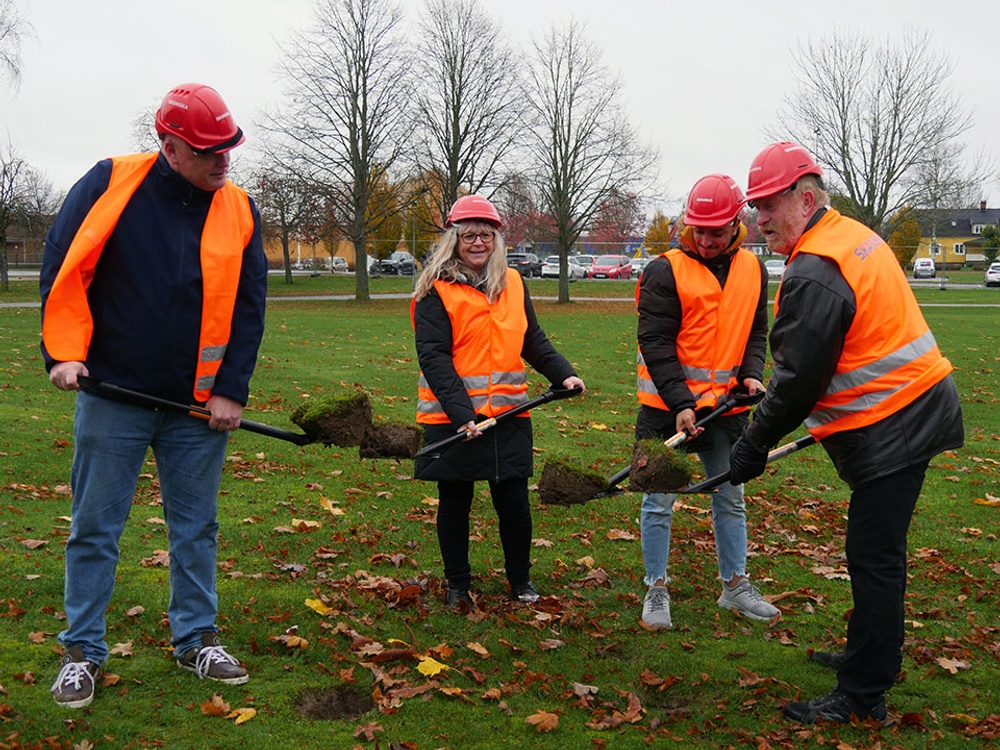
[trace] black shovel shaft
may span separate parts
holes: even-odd
[[[477,424],[477,428],[481,431],[491,428],[498,423],[553,400],[558,400],[580,395],[582,388],[570,388],[550,389],[541,395],[507,411]],[[424,447],[415,454],[413,458],[420,458],[439,453],[444,449],[469,438],[469,433],[463,430],[452,436],[436,442]]]
[[[138,405],[186,413],[194,417],[206,420],[211,419],[211,411],[202,407],[175,402],[139,392],[86,376],[78,376],[78,382],[82,390],[92,394],[114,396]],[[289,431],[241,418],[239,428],[248,431],[302,445],[314,442],[306,434]]]
[[[715,476],[676,491],[680,494],[690,494],[708,492],[714,489],[729,480],[731,476],[731,469]],[[773,449],[768,453],[767,463],[770,463],[817,442],[810,434],[792,442]]]

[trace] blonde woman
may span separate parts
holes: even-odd
[[[528,496],[528,479],[533,473],[531,421],[527,414],[500,422],[492,430],[480,431],[476,425],[481,420],[498,415],[529,400],[525,361],[557,387],[584,389],[584,384],[565,357],[557,352],[538,323],[526,288],[518,272],[508,269],[499,213],[489,201],[475,194],[460,198],[451,209],[443,232],[418,283],[411,308],[420,368],[417,420],[423,427],[425,446],[465,430],[470,437],[440,453],[416,460],[415,477],[438,482],[437,532],[448,586],[446,604],[467,613],[477,607],[470,596],[469,521],[476,480],[487,480],[497,517],[511,597],[520,602],[534,602],[540,597],[529,576],[532,521]]]

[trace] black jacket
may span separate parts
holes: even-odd
[[[443,451],[439,458],[427,457],[415,461],[415,476],[420,479],[446,481],[499,480],[530,477],[533,472],[532,436],[530,418],[514,417],[501,422],[478,438],[454,444]],[[477,419],[472,403],[455,369],[452,354],[453,336],[450,318],[440,297],[434,289],[416,304],[414,310],[416,348],[420,367],[429,386],[451,420],[450,424],[424,426],[424,446],[454,435],[460,426]],[[521,357],[554,385],[561,387],[562,381],[576,374],[567,359],[557,352],[538,323],[526,286],[524,304],[528,324],[521,350]]]
[[[790,260],[782,277],[779,310],[769,337],[774,366],[766,394],[744,436],[762,451],[772,448],[786,435],[799,427],[826,390],[833,375],[859,303],[834,261],[802,252]],[[950,375],[908,406],[869,427],[835,433],[821,441],[843,480],[853,488],[963,444],[964,434],[960,404],[953,380]],[[810,226],[820,218],[822,212],[814,216]]]
[[[640,439],[657,436],[668,437],[675,433],[675,415],[686,408],[694,408],[696,401],[688,386],[677,352],[676,344],[682,321],[683,313],[671,264],[659,255],[645,267],[639,283],[637,341],[655,387],[670,411],[666,413],[652,407],[641,406],[637,417],[636,437]],[[768,315],[767,274],[761,262],[761,289],[756,303],[751,331],[738,376],[740,383],[746,378],[762,379],[766,355]],[[682,248],[685,253],[708,267],[723,288],[727,281],[734,251],[739,247],[745,233],[741,232],[734,244],[727,252],[709,261],[704,260],[693,250]],[[745,413],[717,420],[715,424],[737,435],[746,423]],[[708,442],[710,433],[707,429],[701,437],[684,445],[685,450],[701,450]]]
[[[202,305],[201,236],[214,193],[199,190],[172,169],[161,153],[151,170],[130,199],[107,242],[87,293],[94,326],[86,363],[91,376],[128,388],[177,402],[190,403],[198,358]],[[267,266],[262,244],[259,212],[251,200],[255,231],[244,251],[229,343],[212,392],[245,405],[264,329]],[[43,307],[68,250],[84,218],[109,185],[112,161],[103,159],[72,187],[48,234],[40,281]],[[47,370],[55,363],[42,346]]]

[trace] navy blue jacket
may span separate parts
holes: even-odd
[[[162,154],[126,206],[99,259],[87,294],[95,328],[86,363],[91,376],[128,388],[170,400],[191,404],[197,362],[202,306],[202,275],[200,263],[200,239],[213,193],[199,190],[174,171]],[[251,200],[255,231],[244,252],[229,344],[212,393],[246,404],[264,325],[267,266],[262,244],[259,212]],[[43,307],[67,251],[87,213],[110,184],[111,160],[100,161],[72,187],[47,237],[40,284]],[[56,364],[42,346],[47,370]]]

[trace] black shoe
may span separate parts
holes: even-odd
[[[94,697],[96,682],[102,675],[102,669],[100,665],[86,660],[81,647],[77,645],[67,649],[60,663],[61,669],[51,689],[56,703],[67,708],[83,708],[91,704]]]
[[[866,708],[848,694],[836,689],[827,695],[804,702],[789,702],[783,708],[783,714],[787,718],[807,724],[811,724],[820,719],[838,723],[851,723],[854,718],[862,721],[870,719],[887,726],[887,712],[884,697],[871,707]]]
[[[194,673],[200,679],[209,679],[232,685],[242,685],[249,681],[248,672],[234,657],[227,653],[221,643],[217,633],[213,632],[203,632],[200,637],[201,645],[190,648],[175,660],[177,665],[187,671]]]
[[[814,651],[807,656],[809,661],[831,669],[835,671],[839,670],[845,659],[845,653],[841,651],[839,652],[832,652]]]
[[[458,589],[448,588],[446,595],[446,606],[450,608],[455,608],[464,613],[471,612],[475,612],[477,608],[467,589]]]
[[[511,593],[513,598],[518,601],[524,603],[533,603],[538,601],[540,596],[530,580],[522,584],[511,585]]]

